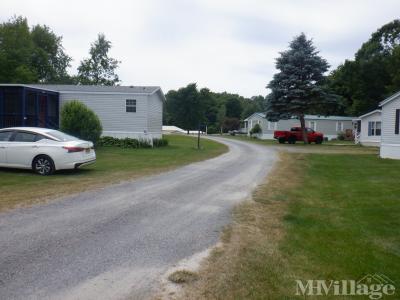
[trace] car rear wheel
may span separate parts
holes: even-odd
[[[280,137],[279,136],[278,141],[280,144],[284,144],[285,142],[285,138],[284,137]]]
[[[296,142],[296,138],[294,137],[289,137],[288,142],[290,144],[295,144]]]
[[[315,143],[318,144],[322,144],[323,140],[322,137],[318,137],[315,139]]]
[[[34,172],[40,175],[45,176],[53,174],[55,170],[54,163],[52,159],[49,156],[45,155],[40,155],[35,158],[32,164],[32,168]]]

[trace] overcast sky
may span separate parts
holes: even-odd
[[[123,62],[118,70],[123,85],[159,85],[166,91],[178,88],[192,82],[197,82],[199,87],[208,87],[215,91],[226,91],[248,96],[268,93],[265,87],[276,71],[274,64],[279,51],[285,50],[292,38],[302,32],[313,39],[322,56],[327,59],[333,68],[345,60],[353,57],[355,52],[370,36],[378,27],[399,17],[400,7],[400,0],[308,0],[279,0],[275,1],[261,0],[125,0],[102,1],[98,0],[34,0],[1,0],[0,18],[2,22],[14,15],[26,16],[31,26],[38,23],[48,25],[58,35],[63,36],[63,44],[67,53],[73,57],[71,72],[75,73],[80,60],[87,56],[90,43],[95,40],[99,32],[103,32],[113,45],[111,56]]]

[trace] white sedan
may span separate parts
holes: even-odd
[[[41,175],[51,175],[55,170],[71,169],[75,169],[95,162],[96,156],[92,142],[80,140],[79,139],[56,130],[32,127],[16,127],[14,128],[8,128],[0,129],[0,167],[31,169]]]

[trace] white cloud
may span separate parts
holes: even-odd
[[[379,27],[397,17],[397,13],[400,9],[400,2],[393,0],[376,1],[372,0],[346,0],[327,1],[307,0],[301,1],[283,0],[277,1],[255,0],[195,0],[99,1],[2,0],[1,21],[5,21],[13,15],[22,15],[27,17],[31,25],[38,23],[49,25],[58,35],[64,36],[63,43],[68,54],[74,57],[73,67],[76,68],[82,58],[87,56],[90,43],[93,42],[99,32],[103,32],[113,43],[111,55],[122,61],[119,71],[123,84],[146,85],[161,85],[165,91],[183,86],[191,82],[197,82],[200,87],[206,86],[217,91],[227,91],[249,96],[266,93],[265,87],[275,71],[274,62],[279,52],[285,49],[292,38],[302,32],[313,38],[322,55],[334,66],[348,58],[352,58],[359,46]]]

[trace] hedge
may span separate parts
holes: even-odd
[[[159,139],[153,139],[153,145],[151,144],[151,140],[126,138],[121,139],[108,136],[105,136],[100,138],[98,142],[98,146],[111,146],[125,148],[145,148],[160,147],[167,146],[168,144],[168,140],[163,138]]]

